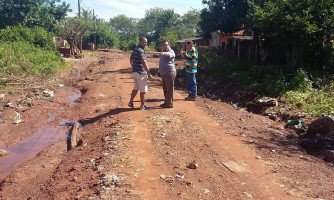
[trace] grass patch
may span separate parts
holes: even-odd
[[[65,62],[55,50],[49,50],[37,47],[32,44],[24,42],[6,42],[1,44],[0,45],[0,78],[13,75],[24,76],[28,75],[41,76],[48,76],[55,75],[57,71],[65,67]]]
[[[97,51],[87,50],[83,50],[83,54],[85,55],[92,56],[97,56],[98,55]]]
[[[315,90],[311,91],[304,92],[298,91],[290,91],[283,95],[283,96],[289,100],[290,104],[293,108],[298,109],[302,111],[307,113],[312,116],[330,115],[334,115],[334,92],[326,92],[322,90]]]

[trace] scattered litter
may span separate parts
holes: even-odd
[[[195,162],[197,161],[193,161],[190,163],[186,166],[188,169],[196,169],[200,166]]]
[[[13,108],[14,108],[14,106],[12,102],[10,101],[9,101],[5,103],[4,107]]]
[[[8,153],[6,150],[0,149],[0,157],[6,156]]]
[[[242,104],[238,102],[231,105],[236,109],[240,109],[239,108],[241,105]]]
[[[62,84],[57,85],[61,88],[62,88],[66,85]]]
[[[54,92],[48,89],[47,89],[43,91],[43,96],[49,98],[53,98],[54,96]]]
[[[294,119],[296,120],[288,120],[287,124],[283,127],[287,128],[292,127],[298,128],[302,128],[304,126],[304,122],[303,121],[299,119]]]
[[[184,174],[180,172],[176,172],[176,176],[175,174],[176,178],[183,179],[185,178]]]
[[[14,125],[15,124],[19,124],[23,122],[22,118],[21,117],[20,113],[16,112],[16,114],[13,120]]]
[[[166,138],[168,135],[168,133],[162,133],[160,136],[160,138]]]
[[[122,179],[118,176],[114,174],[112,176],[112,181],[115,185],[119,183],[121,180]]]
[[[191,185],[192,187],[192,182],[188,181],[185,181],[185,184],[190,187]]]
[[[253,197],[252,194],[251,194],[247,192],[243,192],[243,194],[244,194],[250,199],[254,198]]]
[[[257,102],[263,104],[267,105],[268,106],[278,106],[278,102],[277,99],[272,98],[268,97],[264,97],[259,99],[258,98]]]
[[[204,194],[208,194],[212,192],[211,191],[207,189],[204,189]]]
[[[4,100],[5,98],[5,94],[0,94],[0,100]]]
[[[173,181],[173,177],[171,176],[167,176],[163,174],[161,174],[160,177],[162,179],[169,183],[172,183]]]

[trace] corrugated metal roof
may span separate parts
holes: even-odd
[[[253,36],[232,36],[232,38],[243,40],[252,40],[253,38]]]

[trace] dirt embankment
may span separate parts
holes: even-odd
[[[163,100],[163,95],[159,80],[150,82],[147,104],[151,109],[144,111],[139,110],[138,96],[134,109],[128,108],[127,104],[133,83],[129,67],[128,54],[104,52],[99,54],[97,59],[87,58],[83,61],[76,61],[72,69],[62,75],[61,81],[66,87],[54,88],[56,96],[48,100],[42,98],[37,100],[32,108],[22,113],[23,122],[15,125],[7,120],[1,125],[0,147],[8,151],[8,155],[0,158],[0,199],[224,199],[334,199],[333,166],[322,160],[308,155],[297,145],[294,133],[284,129],[283,124],[249,112],[221,101],[199,97],[197,102],[184,101],[185,93],[179,89],[175,95],[175,109],[163,109],[159,107]],[[72,125],[68,122],[80,122],[81,126],[78,130],[79,145],[67,152],[66,134],[70,128],[62,125]],[[149,58],[150,66],[157,66],[158,58]],[[11,108],[6,108],[4,112],[7,117]]]

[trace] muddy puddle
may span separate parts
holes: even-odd
[[[63,128],[58,129],[54,128],[40,128],[36,133],[20,142],[20,143],[14,146],[5,149],[8,153],[8,155],[4,157],[0,158],[0,178],[9,175],[19,164],[23,162],[31,159],[35,157],[41,151],[49,146],[54,142],[65,140],[67,136],[67,129]]]
[[[67,120],[61,120],[58,128],[54,128],[47,126],[49,125],[44,125],[39,129],[35,132],[31,134],[31,136],[23,140],[18,144],[12,147],[7,148],[3,148],[0,143],[0,148],[5,150],[9,153],[5,156],[0,158],[0,180],[8,175],[22,163],[31,159],[35,157],[43,150],[49,147],[52,143],[60,141],[66,142],[68,127],[65,126],[71,126],[74,124],[70,124],[71,121]],[[80,91],[73,91],[68,94],[68,101],[64,107],[60,107],[55,111],[48,111],[48,124],[55,121],[60,119],[59,118],[65,111],[67,107],[72,107],[76,105],[77,100],[81,98],[82,94]]]
[[[5,148],[0,144],[0,148],[5,150],[9,153],[5,156],[0,158],[0,179],[5,177],[8,175],[22,163],[31,159],[35,157],[43,150],[49,147],[52,143],[60,141],[66,142],[68,127],[65,126],[72,126],[68,120],[62,120],[59,128],[52,128],[47,126],[49,125],[44,125],[29,137],[23,140],[18,144],[12,147]],[[80,91],[72,91],[68,96],[68,106],[71,107],[75,106],[78,99],[81,98],[82,94]],[[52,111],[48,111],[48,123],[54,122],[59,117],[65,112],[65,107],[60,107],[56,112]]]

